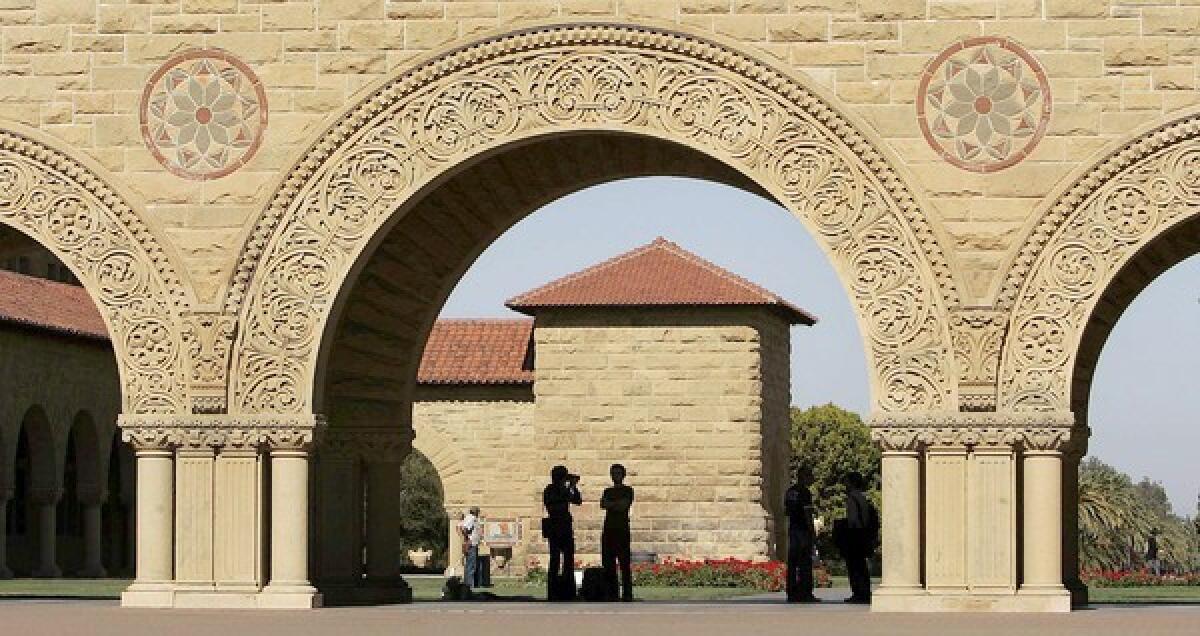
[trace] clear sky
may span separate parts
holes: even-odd
[[[442,313],[444,317],[516,317],[502,305],[510,297],[643,244],[661,236],[780,295],[817,316],[817,326],[792,328],[792,400],[797,407],[832,402],[863,414],[870,408],[864,349],[847,296],[826,257],[800,222],[776,204],[732,187],[690,179],[655,177],[619,181],[577,192],[542,208],[509,230],[483,253],[454,291]],[[1092,401],[1092,453],[1138,478],[1147,474],[1165,484],[1178,512],[1193,514],[1199,481],[1190,453],[1200,450],[1200,428],[1191,422],[1200,402],[1200,392],[1180,390],[1200,376],[1200,362],[1184,353],[1200,350],[1200,260],[1194,259],[1168,273],[1139,298],[1119,324],[1101,358]]]

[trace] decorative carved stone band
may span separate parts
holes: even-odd
[[[1053,410],[1069,408],[1076,354],[1086,325],[1099,299],[1125,263],[1165,229],[1191,217],[1200,204],[1200,115],[1192,115],[1139,136],[1137,140],[1119,148],[1082,176],[1048,208],[1015,259],[999,295],[998,307],[1011,310],[999,386],[1000,408],[1015,410]]]
[[[153,416],[121,415],[119,421],[123,440],[133,445],[135,449],[214,448],[246,449],[263,447],[277,449],[310,450],[325,427],[324,417],[309,415],[252,415],[235,417],[211,415],[173,416]]]
[[[342,457],[353,457],[369,461],[400,462],[411,452],[415,433],[410,429],[404,430],[396,427],[382,428],[347,428],[328,429],[322,437],[318,447],[318,453]]]
[[[914,451],[933,446],[965,447],[970,446],[1017,446],[1027,450],[1053,450],[1068,452],[1075,445],[1086,441],[1089,431],[1084,427],[1076,426],[1074,414],[1066,412],[1024,413],[978,413],[948,412],[944,413],[884,413],[874,414],[868,418],[872,438],[885,451]]]
[[[34,132],[0,130],[0,223],[12,226],[55,253],[85,286],[106,323],[121,376],[123,409],[127,413],[167,413],[183,411],[185,398],[177,310],[185,302],[183,281],[150,230],[129,204],[96,176],[93,170],[53,149]]]
[[[189,374],[188,379],[192,413],[224,413],[227,408],[228,372],[233,341],[236,334],[236,316],[207,312],[188,312],[183,315],[182,337],[187,357]]]
[[[225,308],[241,310],[230,410],[237,412],[302,412],[311,410],[317,365],[329,312],[355,262],[394,213],[432,181],[494,149],[538,136],[583,131],[607,131],[649,135],[678,143],[717,158],[752,178],[807,224],[841,273],[864,329],[877,409],[889,411],[954,408],[956,386],[946,307],[957,303],[956,284],[926,215],[887,160],[865,135],[793,76],[725,46],[678,32],[604,24],[536,27],[459,48],[404,73],[363,100],[304,153],[256,223],[239,261]]]
[[[996,407],[996,386],[1006,325],[1006,315],[995,310],[979,308],[959,308],[952,310],[950,323],[956,364],[958,369],[959,407],[960,411],[994,411]]]

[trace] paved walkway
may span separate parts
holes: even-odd
[[[309,611],[132,610],[119,608],[114,601],[0,601],[0,634],[18,636],[96,635],[131,636],[146,634],[241,636],[301,636],[325,634],[340,636],[396,635],[547,636],[664,636],[676,634],[691,636],[795,634],[835,635],[960,634],[973,636],[1054,634],[1088,636],[1111,634],[1146,636],[1162,634],[1200,634],[1200,606],[1152,607],[1106,607],[1064,615],[978,614],[872,614],[862,607],[831,603],[814,606],[788,606],[771,599],[716,603],[553,604],[541,603],[419,603],[410,605],[364,608],[331,608]]]

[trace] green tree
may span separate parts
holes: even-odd
[[[432,565],[445,567],[448,538],[448,519],[444,508],[442,484],[434,466],[421,452],[415,450],[403,461],[397,501],[403,523],[401,535],[401,554],[406,557],[407,551],[423,548],[433,550]]]
[[[825,527],[818,539],[818,548],[823,556],[830,557],[838,555],[832,546],[831,533],[833,520],[845,516],[846,498],[843,477],[850,472],[860,472],[870,482],[869,497],[879,506],[880,453],[870,438],[869,429],[858,415],[832,404],[803,409],[792,409],[790,438],[792,453],[790,466],[793,476],[797,467],[803,464],[811,468],[814,478],[812,490],[817,517],[824,521]]]

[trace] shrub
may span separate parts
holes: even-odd
[[[724,559],[694,560],[667,559],[660,563],[638,563],[633,565],[632,570],[635,585],[643,587],[715,587],[748,588],[766,591],[781,591],[785,587],[786,565],[778,561],[751,561],[728,558]],[[546,571],[535,561],[530,564],[525,580],[531,583],[545,583]],[[828,572],[822,568],[815,568],[814,581],[817,587],[831,587],[832,582]]]
[[[1175,573],[1156,576],[1148,570],[1112,570],[1093,569],[1081,571],[1081,580],[1090,587],[1111,588],[1146,587],[1163,586],[1200,586],[1200,573]]]

